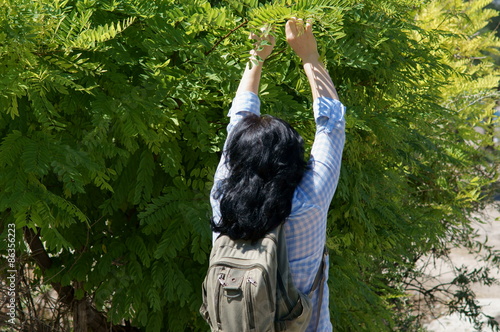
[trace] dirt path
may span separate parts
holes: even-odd
[[[488,237],[488,243],[500,251],[500,212],[497,207],[490,205],[484,211],[484,215],[478,215],[479,218],[484,221],[484,224],[476,223],[474,226],[478,231],[482,239]],[[479,305],[482,306],[485,313],[493,317],[500,323],[500,284],[488,287],[479,285],[475,285],[473,289],[476,294]],[[432,321],[425,327],[432,332],[470,332],[475,331],[472,324],[463,320],[457,315],[448,315]],[[482,266],[473,256],[468,254],[466,250],[461,248],[452,250],[450,257],[457,267],[464,265],[471,269]],[[433,275],[437,277],[440,281],[449,281],[454,277],[452,272],[446,264],[436,265],[433,270]],[[500,269],[495,271],[491,271],[493,276],[500,280]],[[491,331],[491,329],[486,329],[483,331]]]

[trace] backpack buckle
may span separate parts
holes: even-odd
[[[228,273],[226,278],[223,280],[225,284],[222,284],[224,291],[224,296],[231,299],[237,298],[243,295],[242,288],[242,283],[244,278],[243,271],[236,269],[231,269]],[[220,278],[218,282],[221,282]]]

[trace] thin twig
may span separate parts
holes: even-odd
[[[205,56],[208,55],[214,51],[220,43],[226,39],[232,34],[239,29],[248,23],[248,20],[245,19],[241,24],[231,30],[224,36],[219,39],[212,47],[209,51],[205,52]]]

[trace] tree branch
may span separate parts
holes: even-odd
[[[221,42],[228,38],[229,36],[242,27],[248,23],[248,20],[245,19],[241,24],[231,30],[224,36],[219,39],[213,46],[209,51],[205,52],[205,56],[206,56],[213,52]]]

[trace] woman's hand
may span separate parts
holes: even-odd
[[[249,39],[258,41],[254,44],[256,48],[250,50],[251,58],[258,59],[257,56],[263,61],[267,59],[272,52],[275,45],[275,37],[269,33],[271,32],[266,28],[261,28],[261,34],[257,35],[253,33],[250,34]],[[263,46],[262,41],[267,41]]]
[[[319,60],[319,54],[317,50],[317,43],[312,31],[312,25],[309,21],[305,25],[302,19],[291,18],[286,24],[285,31],[287,41],[296,54],[300,57],[304,64],[306,63],[315,62]]]
[[[271,35],[267,29],[263,28],[262,27],[260,35],[250,34],[249,39],[253,39],[257,41],[254,49],[250,51],[251,56],[250,61],[247,65],[237,90],[237,94],[244,92],[250,92],[258,94],[263,65],[263,61],[271,54],[275,44],[275,37]],[[263,46],[262,41],[267,41]]]
[[[310,83],[313,100],[319,97],[325,97],[333,99],[339,99],[334,85],[329,74],[319,59],[319,54],[317,48],[317,43],[312,30],[312,25],[309,21],[304,25],[304,20],[293,18],[286,23],[285,32],[287,41],[296,54],[300,57],[303,63],[304,69]]]

